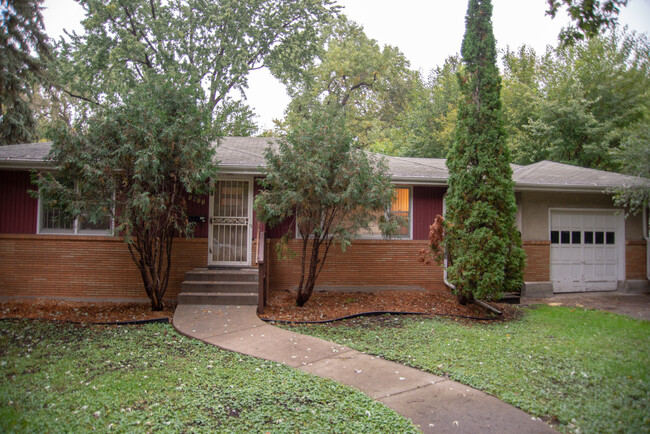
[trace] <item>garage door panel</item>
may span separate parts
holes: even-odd
[[[619,265],[617,230],[621,218],[613,212],[591,211],[559,211],[551,211],[551,278],[556,292],[603,290],[616,290]]]

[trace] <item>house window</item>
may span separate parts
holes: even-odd
[[[390,215],[400,216],[406,218],[406,224],[400,228],[397,238],[407,239],[411,239],[412,227],[412,191],[411,187],[395,187],[395,196],[394,194],[389,210],[386,212]],[[358,233],[360,239],[378,239],[382,237],[376,218],[370,225],[369,229],[363,229]]]
[[[113,222],[111,217],[108,213],[99,221],[95,223],[90,222],[83,213],[76,216],[66,212],[62,209],[46,203],[42,198],[39,198],[39,234],[59,234],[82,235],[111,235],[113,228]]]
[[[399,235],[400,238],[411,238],[411,189],[408,187],[399,187],[395,189],[395,195],[393,198],[390,209],[390,214],[402,217],[406,219],[406,224],[400,228]]]

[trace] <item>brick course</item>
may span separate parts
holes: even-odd
[[[625,257],[626,259],[626,279],[630,280],[645,279],[647,278],[646,266],[647,262],[646,253],[647,255],[646,241],[626,241]]]
[[[317,286],[368,286],[393,286],[412,287],[417,286],[429,289],[440,289],[444,288],[442,267],[436,265],[426,266],[417,262],[418,252],[429,245],[426,241],[384,240],[357,240],[343,252],[339,245],[331,246],[324,268],[317,281]],[[289,247],[297,254],[292,258],[279,259],[275,246],[280,241],[274,238],[270,243],[269,251],[270,261],[270,286],[272,290],[295,288],[300,278],[301,240],[289,240]]]
[[[147,299],[139,272],[129,253],[126,245],[120,237],[49,235],[17,235],[1,234],[0,239],[0,296],[39,297],[82,299],[108,299],[112,300],[133,299]],[[164,298],[173,300],[180,291],[185,272],[196,267],[205,267],[207,263],[207,239],[174,239],[172,267],[168,288]]]
[[[523,241],[523,247],[526,253],[526,266],[524,272],[524,282],[545,282],[550,281],[550,241]]]

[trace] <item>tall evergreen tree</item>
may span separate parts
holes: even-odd
[[[505,291],[519,290],[522,282],[525,257],[521,244],[521,237],[515,225],[516,207],[509,152],[502,118],[500,94],[501,81],[496,63],[496,49],[491,20],[492,5],[490,0],[470,0],[466,17],[466,30],[461,51],[465,69],[459,76],[462,95],[459,105],[455,141],[446,161],[449,171],[449,188],[446,199],[447,212],[445,245],[452,264],[448,267],[449,281],[455,285],[459,302],[463,304],[474,299],[496,299]]]
[[[50,56],[50,50],[44,28],[40,4],[43,0],[0,0],[0,145],[21,143],[35,140],[35,125],[33,113],[29,103],[34,84],[38,81],[43,81],[45,60]]]

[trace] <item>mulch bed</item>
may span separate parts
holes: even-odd
[[[455,297],[447,291],[386,290],[373,292],[315,292],[303,307],[296,307],[295,302],[295,293],[287,290],[272,293],[261,318],[269,320],[293,322],[301,322],[326,321],[364,313],[389,312],[419,313],[444,316],[490,318],[501,321],[506,321],[518,318],[522,311],[517,307],[509,304],[489,303],[503,312],[502,316],[495,316],[480,306],[473,304],[462,306],[458,304]],[[76,302],[46,299],[14,299],[0,301],[0,319],[13,318],[40,319],[67,322],[96,323],[109,323],[130,322],[168,318],[171,323],[176,306],[176,302],[166,302],[164,310],[153,312],[149,303]]]
[[[370,312],[401,312],[463,317],[494,318],[492,314],[484,308],[474,304],[463,306],[458,304],[455,297],[447,291],[385,290],[373,292],[314,292],[309,300],[302,308],[295,305],[295,292],[286,290],[273,292],[267,302],[262,319],[293,322],[314,321],[323,321]],[[499,303],[489,303],[504,314],[495,318],[501,321],[505,321],[517,318],[521,315],[521,310],[517,307],[509,304]]]
[[[176,306],[176,302],[166,302],[164,310],[153,312],[150,303],[77,302],[46,299],[13,299],[11,300],[0,301],[0,319],[11,318],[20,318],[39,319],[68,322],[99,323],[131,322],[167,318],[171,320]]]

